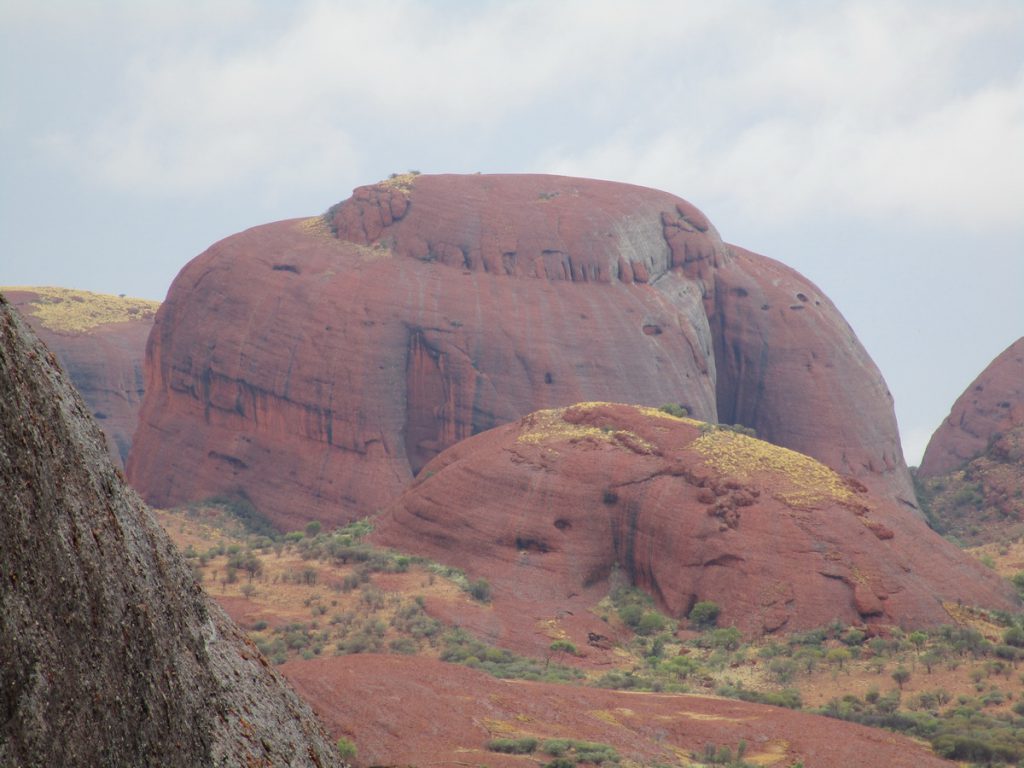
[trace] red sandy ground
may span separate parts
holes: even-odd
[[[565,738],[612,744],[625,761],[689,765],[691,753],[701,753],[708,742],[735,750],[740,740],[747,742],[745,760],[756,765],[788,767],[801,760],[807,766],[881,766],[915,768],[951,765],[914,742],[887,732],[789,710],[712,697],[621,692],[594,688],[500,680],[468,668],[431,659],[384,655],[352,655],[286,663],[280,669],[299,693],[313,705],[333,736],[349,738],[357,745],[359,765],[533,766],[552,759],[542,753],[514,757],[485,750],[490,738]]]

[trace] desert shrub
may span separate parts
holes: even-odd
[[[566,653],[574,656],[578,654],[578,649],[572,642],[565,640],[555,640],[549,647],[549,651],[556,653]]]
[[[1018,626],[1012,626],[1003,633],[1003,642],[1007,645],[1019,648],[1024,647],[1024,629],[1022,629]]]
[[[432,638],[440,634],[443,626],[440,622],[428,616],[420,604],[415,602],[399,608],[392,617],[391,624],[394,628],[417,639]]]
[[[709,601],[702,601],[696,603],[691,610],[688,617],[692,624],[699,629],[705,629],[714,626],[720,613],[720,608],[716,603]]]
[[[390,641],[389,645],[389,649],[394,653],[406,655],[415,655],[419,649],[418,644],[411,638],[404,637],[402,638],[396,638]]]
[[[741,643],[742,637],[738,629],[734,627],[728,627],[726,628],[717,628],[702,635],[694,641],[698,647],[731,650],[737,649]]]
[[[655,611],[644,611],[635,626],[636,632],[641,635],[647,636],[655,634],[664,630],[669,623],[667,618]]]
[[[865,638],[865,632],[855,628],[850,628],[840,638],[843,643],[848,646],[858,646],[862,644]]]
[[[631,604],[622,607],[618,609],[619,618],[628,626],[635,628],[638,626],[644,614],[643,605]]]
[[[540,747],[540,751],[557,758],[572,758],[565,761],[570,765],[577,763],[591,763],[599,765],[606,762],[618,763],[621,759],[616,750],[611,746],[606,744],[566,739],[551,739],[543,742]]]
[[[825,657],[828,663],[838,667],[841,671],[847,662],[851,659],[852,655],[848,649],[843,647],[836,647],[828,650]]]
[[[678,418],[684,418],[690,415],[689,414],[688,410],[680,404],[672,403],[668,403],[660,406],[659,411],[663,412]]]
[[[1016,589],[1017,589],[1018,593],[1024,595],[1024,571],[1020,571],[1014,575],[1011,579],[1011,581]]]
[[[938,754],[951,760],[969,761],[975,763],[991,764],[996,761],[1017,762],[1024,753],[1018,745],[991,742],[974,737],[956,734],[944,734],[933,741],[933,746]]]
[[[789,688],[778,691],[758,691],[744,688],[740,686],[725,685],[718,688],[716,692],[720,696],[793,709],[800,709],[802,705],[802,700],[799,690]]]
[[[443,647],[439,657],[443,661],[463,664],[482,670],[495,677],[506,679],[523,679],[536,681],[565,682],[578,680],[584,676],[582,672],[560,664],[547,663],[518,656],[506,650],[491,646],[473,637],[462,628],[455,628],[446,633],[442,639]]]
[[[528,737],[516,739],[506,738],[501,738],[489,740],[486,744],[486,749],[490,751],[507,754],[530,754],[536,750],[538,743],[537,738]]]
[[[336,746],[340,757],[345,761],[350,761],[356,757],[357,749],[354,743],[344,737],[338,739]]]
[[[723,765],[732,768],[745,768],[749,765],[742,760],[746,750],[746,741],[740,740],[735,756],[731,748],[725,745],[719,747],[712,743],[705,744],[704,750],[700,753],[691,753],[691,758],[699,761],[705,765]]]
[[[784,658],[778,658],[772,660],[769,664],[769,671],[774,679],[781,683],[786,683],[791,681],[796,674],[797,670],[797,665],[793,660]]]
[[[491,588],[489,584],[486,580],[481,578],[470,583],[467,590],[473,599],[483,602],[490,602],[491,598]]]

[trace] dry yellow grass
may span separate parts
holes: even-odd
[[[335,239],[324,216],[314,216],[301,220],[295,224],[295,228],[301,232],[314,237]]]
[[[711,467],[740,481],[747,481],[757,473],[771,473],[786,480],[789,486],[775,491],[772,495],[790,506],[807,507],[830,501],[844,502],[852,499],[853,494],[837,473],[809,456],[745,435],[725,429],[716,429],[708,431],[693,443],[693,447]]]
[[[149,319],[155,314],[160,305],[158,301],[94,293],[86,291],[53,287],[12,287],[0,287],[0,291],[19,291],[32,292],[38,297],[30,303],[30,313],[40,321],[43,326],[51,330],[69,332],[84,332],[104,324]]]
[[[417,172],[409,172],[407,173],[394,175],[380,182],[379,186],[386,188],[399,190],[406,193],[411,191],[414,182],[419,173]]]
[[[625,440],[635,450],[653,452],[656,448],[631,431],[604,429],[588,425],[573,424],[565,421],[564,416],[568,409],[578,410],[608,405],[600,402],[588,402],[574,405],[567,408],[548,409],[535,412],[524,418],[525,428],[517,438],[517,442],[536,444],[555,441],[577,441],[588,439],[625,447]]]

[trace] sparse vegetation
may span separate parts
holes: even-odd
[[[342,737],[338,739],[336,746],[340,757],[347,762],[353,760],[357,754],[357,749],[354,743],[345,737]]]
[[[717,620],[720,610],[719,606],[715,603],[710,601],[702,601],[696,603],[691,610],[688,617],[693,626],[698,629],[706,629],[714,626]]]
[[[177,518],[197,529],[213,520],[226,528],[209,528],[205,540],[194,535],[183,551],[211,589],[249,595],[256,603],[275,590],[291,590],[301,610],[283,620],[253,622],[250,631],[254,642],[273,661],[373,652],[432,655],[500,677],[659,692],[705,691],[743,700],[811,711],[897,731],[930,742],[938,753],[953,759],[1007,762],[1024,753],[1024,681],[1018,667],[1024,647],[1024,616],[949,606],[962,625],[903,633],[893,628],[874,636],[870,627],[849,627],[838,623],[749,645],[735,627],[718,627],[708,620],[715,604],[690,612],[690,626],[702,625],[699,634],[685,641],[676,635],[676,622],[657,611],[649,595],[631,586],[623,572],[613,572],[609,596],[595,610],[610,623],[632,629],[635,634],[615,651],[622,660],[616,669],[588,674],[569,666],[587,652],[566,636],[553,636],[541,658],[527,658],[493,646],[461,629],[448,627],[428,614],[424,595],[386,590],[378,580],[401,575],[427,592],[438,589],[469,595],[473,581],[456,569],[368,546],[363,540],[372,528],[367,520],[309,537],[305,529],[283,538],[251,533],[224,507],[202,513],[179,510]],[[531,754],[539,764],[576,764],[587,749],[547,754],[541,739]],[[820,691],[830,688],[845,692],[825,698]],[[731,746],[733,765],[745,757]],[[866,676],[874,683],[866,690],[861,687]],[[726,754],[715,745],[715,757]]]
[[[668,414],[677,418],[685,418],[689,416],[689,413],[687,409],[681,405],[676,403],[668,403],[660,406],[659,410],[664,413]]]
[[[35,293],[38,297],[31,302],[29,311],[47,328],[57,331],[83,332],[103,324],[148,319],[154,316],[161,303],[156,301],[93,293],[86,291],[53,287],[6,287],[2,290],[23,290]]]

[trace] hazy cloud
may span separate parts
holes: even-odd
[[[400,2],[366,4],[309,2],[271,20],[264,7],[237,1],[212,12],[205,4],[114,5],[137,26],[173,31],[187,20],[207,30],[196,41],[135,51],[120,83],[120,102],[81,131],[50,133],[41,142],[86,173],[126,189],[204,195],[261,178],[296,187],[336,177],[340,168],[360,171],[362,145],[388,138],[495,134],[515,124],[519,165],[556,172],[609,177],[680,190],[708,205],[723,200],[752,219],[794,219],[826,205],[865,215],[903,215],[981,227],[1019,223],[1024,199],[1024,69],[985,65],[984,49],[1024,24],[1024,10],[1011,4],[938,6],[930,3],[799,4],[532,2],[455,6]],[[232,35],[239,22],[264,31],[239,42]],[[99,25],[104,19],[83,10],[79,23]],[[553,146],[547,127],[557,122],[560,142]]]

